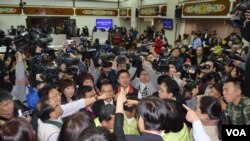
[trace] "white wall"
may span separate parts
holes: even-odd
[[[0,13],[0,29],[1,29],[7,33],[7,31],[10,27],[12,24],[15,28],[18,25],[25,25],[26,27],[26,19],[28,15],[1,15]],[[106,17],[84,16],[73,16],[69,17],[72,19],[76,19],[76,23],[78,28],[80,28],[86,25],[87,26],[91,32],[94,26],[95,26],[95,22],[97,18],[109,18],[113,19],[113,25],[115,25],[120,26],[120,22],[119,17]],[[22,0],[27,2],[27,6],[30,5],[36,5],[43,6],[47,5],[52,6],[60,6],[73,7],[73,3],[71,2],[74,0]],[[82,1],[76,0],[76,7],[91,7],[108,8],[112,8],[116,9],[117,7],[117,3],[107,2],[92,2],[86,1],[88,2],[81,0]],[[20,0],[0,0],[0,5],[18,5],[20,2]],[[125,26],[125,24],[123,21],[123,26]],[[130,27],[130,22],[129,25]]]
[[[141,3],[142,7],[143,5],[147,5],[160,4],[167,3],[167,1],[179,1],[177,0],[142,0]]]
[[[176,40],[176,37],[175,36],[179,34],[179,25],[180,25],[176,19],[175,21],[175,5],[179,4],[178,3],[178,0],[168,0],[167,9],[167,17],[165,18],[170,18],[174,19],[173,22],[174,20],[173,26],[173,30],[165,30],[165,33],[169,43],[173,45],[175,40]],[[177,25],[177,29],[176,31],[176,27]]]
[[[96,23],[96,19],[100,18],[109,19],[113,19],[113,25],[122,26],[123,26],[130,28],[130,21],[122,21],[122,25],[121,24],[119,17],[104,17],[86,16],[70,16],[71,19],[76,19],[76,23],[78,28],[83,28],[81,27],[86,26],[88,27],[90,32],[92,32],[92,30]],[[25,25],[26,27],[26,21],[27,15],[0,15],[0,29],[6,32],[7,34],[7,30],[11,28],[10,27],[12,24],[15,28],[18,25]]]
[[[0,29],[4,31],[6,34],[7,32],[7,30],[11,28],[10,27],[12,24],[15,28],[18,25],[25,25],[26,27],[26,20],[27,16],[21,15],[0,15]]]
[[[132,28],[131,27],[131,18],[120,18],[119,22],[120,20],[120,26],[125,27],[128,29]]]
[[[131,0],[126,0],[128,1],[120,2],[120,8],[124,8],[125,7],[126,8],[131,7]]]

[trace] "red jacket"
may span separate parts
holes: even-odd
[[[161,48],[163,47],[163,41],[160,39],[156,39],[154,43],[154,47],[156,47],[154,49],[157,54],[162,54],[163,52]]]

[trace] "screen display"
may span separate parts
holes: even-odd
[[[101,29],[101,28],[105,29],[110,28],[113,26],[113,22],[112,19],[96,19],[96,25],[97,29]]]
[[[166,29],[173,29],[173,19],[163,19],[163,28]]]

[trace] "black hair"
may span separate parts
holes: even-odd
[[[84,85],[82,86],[77,89],[76,96],[78,99],[85,98],[86,98],[86,93],[89,92],[90,92],[94,89],[90,86],[88,86]]]
[[[41,99],[39,103],[37,105],[37,110],[36,108],[37,112],[37,116],[43,121],[47,121],[46,120],[50,119],[50,113],[52,113],[55,109],[49,104],[48,103],[46,99]]]
[[[222,115],[223,113],[222,108],[220,102],[218,98],[211,96],[205,96],[201,97],[201,98],[199,102],[200,103],[199,106],[200,109],[202,114],[207,114],[210,119],[213,120],[219,120],[219,122],[217,126],[218,134],[219,139],[221,139],[222,120],[221,117],[222,119]]]
[[[163,101],[159,98],[151,96],[144,98],[143,98],[139,103],[137,106],[137,110],[138,116],[140,116],[144,121],[144,126],[146,130],[155,130],[160,131],[158,130],[163,130],[166,128],[164,127],[165,123],[166,115],[167,111],[166,106],[165,106]]]
[[[0,102],[7,101],[7,100],[11,100],[14,98],[12,96],[8,91],[0,89]]]
[[[111,120],[111,115],[115,115],[115,106],[110,104],[105,105],[101,106],[100,110],[101,108],[99,115],[99,120],[100,122],[104,121],[108,121]]]
[[[170,78],[172,78],[168,75],[162,75],[158,77],[157,80],[157,84],[159,85],[163,83],[164,81],[165,83],[165,79]]]
[[[117,141],[117,139],[116,135],[112,133],[107,129],[103,127],[90,127],[88,128],[81,133],[78,139],[78,141]]]
[[[206,76],[207,80],[209,81],[214,80],[214,82],[219,83],[221,83],[221,79],[220,75],[216,72],[209,72]]]
[[[227,79],[224,83],[224,84],[229,83],[233,83],[235,87],[240,88],[238,89],[243,90],[243,84],[242,80],[241,80],[237,78],[231,78]]]
[[[160,79],[158,77],[159,82],[158,80],[158,85],[161,85],[163,82],[166,86],[166,91],[169,93],[173,93],[173,95],[174,97],[179,94],[180,90],[178,83],[173,79],[170,77],[168,77],[164,76],[164,77]]]
[[[165,98],[164,103],[167,109],[166,115],[165,132],[166,133],[173,132],[175,133],[180,131],[184,126],[185,116],[184,111],[183,111],[181,106],[176,101],[168,99],[166,99]]]
[[[101,90],[101,87],[104,85],[111,85],[114,90],[114,87],[112,81],[108,79],[103,79],[100,81],[99,82],[97,85],[98,89]]]
[[[36,135],[30,123],[24,119],[22,118],[13,118],[0,127],[0,140],[3,141],[37,141]]]
[[[128,71],[129,70],[120,70],[119,72],[118,70],[117,77],[118,79],[119,77],[122,73],[127,73],[130,77],[130,75]]]
[[[91,120],[89,116],[82,112],[78,112],[66,117],[66,118],[62,126],[60,133],[58,137],[58,141],[76,141],[81,133],[82,132],[87,128],[93,126],[95,126],[93,121]]]

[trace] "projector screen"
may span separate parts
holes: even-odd
[[[97,29],[101,29],[101,28],[105,29],[109,29],[110,28],[113,26],[113,22],[112,19],[96,19],[96,25]]]
[[[163,19],[163,28],[166,29],[173,29],[173,19]]]

